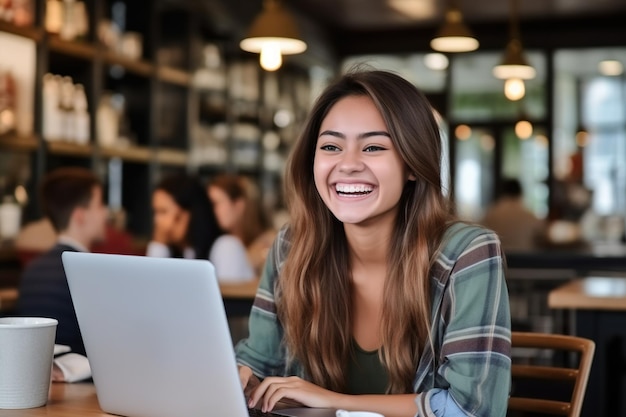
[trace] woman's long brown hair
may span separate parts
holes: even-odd
[[[431,106],[421,92],[404,79],[392,73],[381,71],[359,71],[346,74],[325,90],[314,105],[303,131],[291,153],[286,172],[286,195],[290,197],[289,207],[291,219],[289,235],[291,247],[282,269],[277,290],[277,309],[285,334],[285,342],[291,358],[302,364],[308,376],[314,383],[341,393],[346,387],[346,364],[350,361],[352,332],[351,267],[343,224],[337,220],[321,200],[314,183],[313,164],[317,139],[322,121],[335,103],[346,96],[363,95],[371,98],[383,117],[394,145],[416,180],[407,182],[400,200],[398,213],[388,254],[388,275],[385,282],[381,323],[382,344],[381,357],[389,376],[388,393],[412,393],[412,385],[420,355],[430,336],[430,297],[429,272],[451,212],[441,184],[441,139]]]

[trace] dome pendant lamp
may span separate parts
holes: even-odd
[[[467,26],[464,24],[462,15],[459,8],[456,6],[455,1],[451,0],[448,8],[445,13],[445,22],[430,43],[431,48],[436,51],[454,53],[475,51],[479,46],[479,42],[473,35]]]
[[[533,79],[536,75],[536,71],[529,63],[524,54],[520,37],[518,18],[518,0],[511,0],[510,29],[510,40],[506,47],[504,55],[501,63],[493,68],[493,75],[497,78],[505,80],[513,78],[523,80]]]
[[[262,12],[256,17],[251,26],[245,39],[240,42],[240,48],[246,51],[256,53],[260,53],[260,63],[262,68],[268,71],[276,71],[282,64],[282,55],[297,54],[304,52],[307,48],[307,44],[301,39],[293,16],[286,10],[282,7],[278,0],[264,0],[264,7]]]

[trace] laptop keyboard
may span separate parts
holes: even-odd
[[[248,409],[249,413],[249,416],[252,417],[285,417],[279,414],[268,412],[263,412],[259,409],[251,408]]]

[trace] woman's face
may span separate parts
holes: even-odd
[[[321,125],[317,141],[314,160],[314,177],[317,190],[325,204],[338,220],[346,224],[369,225],[384,218],[395,219],[398,203],[407,179],[414,179],[408,172],[406,165],[395,148],[383,118],[371,99],[366,96],[348,96],[338,101],[330,110]]]
[[[180,244],[184,242],[189,222],[189,212],[181,208],[175,201],[171,195],[164,191],[157,189],[153,194],[152,203],[154,215],[154,221],[155,235],[161,238],[157,239],[169,244]]]
[[[243,199],[231,200],[227,193],[221,188],[214,186],[209,186],[209,199],[211,200],[218,223],[221,229],[232,234],[240,223],[243,215],[244,207],[244,203]]]

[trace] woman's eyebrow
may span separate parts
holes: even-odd
[[[385,136],[391,138],[391,136],[388,132],[384,131],[373,131],[369,132],[360,133],[357,137],[357,139],[362,139],[371,137],[376,136]],[[318,137],[324,136],[326,135],[344,139],[346,138],[346,135],[340,132],[335,131],[331,130],[326,130],[321,132]]]

